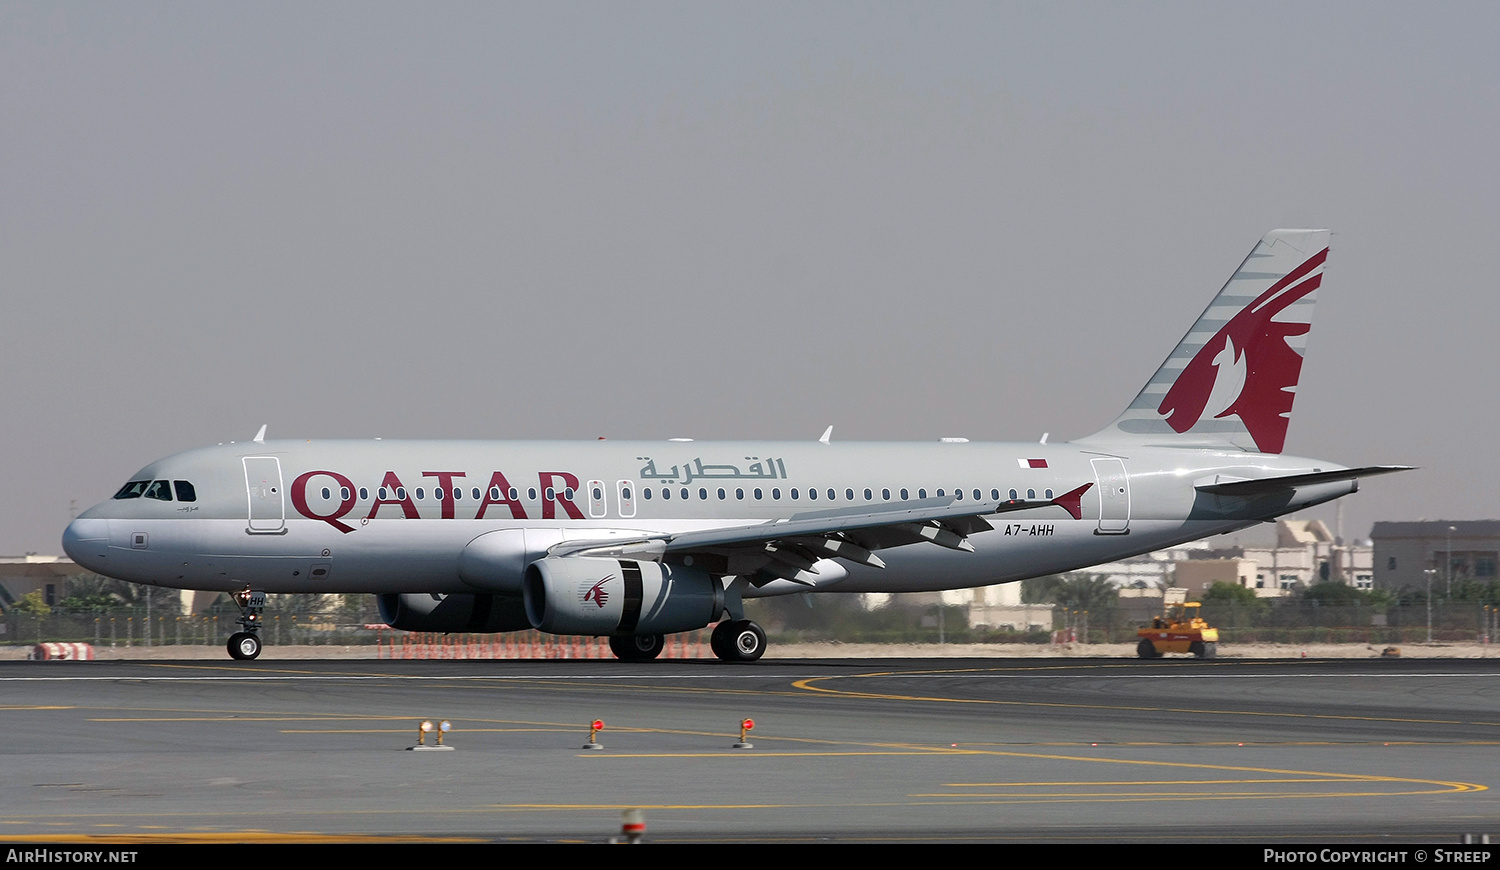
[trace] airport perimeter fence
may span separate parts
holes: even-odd
[[[1251,604],[1204,602],[1200,616],[1219,632],[1220,643],[1276,643],[1283,644],[1338,643],[1389,645],[1432,642],[1494,643],[1500,632],[1500,607],[1469,602],[1434,602],[1430,610],[1423,604],[1399,606],[1327,605],[1314,601],[1264,600]],[[1072,631],[1081,641],[1096,643],[1134,642],[1142,621],[1126,617],[1120,610],[1098,611],[1083,617],[1079,611],[1065,612],[1059,608],[1055,615],[1056,629]]]
[[[1469,603],[1434,603],[1430,611],[1423,605],[1376,607],[1367,605],[1327,606],[1301,600],[1250,604],[1204,603],[1203,618],[1220,632],[1221,643],[1349,643],[1387,645],[1439,642],[1489,643],[1500,637],[1500,607]],[[933,620],[934,608],[908,607],[901,613],[870,611],[867,617],[844,610],[825,625],[802,623],[793,628],[769,612],[755,613],[773,642],[1039,644],[1064,636],[1085,643],[1133,643],[1143,622],[1117,607],[1090,611],[1054,609],[1052,626],[970,626],[961,607],[945,606],[943,620]],[[0,618],[0,645],[28,645],[47,642],[88,643],[100,648],[223,645],[238,628],[236,611],[181,616],[138,608],[120,608],[106,612],[30,614],[12,610]],[[320,612],[266,610],[261,634],[268,644],[317,646],[400,645],[419,635],[396,631],[382,624],[372,609]],[[551,646],[568,642],[532,632],[484,636],[462,642],[528,644],[552,658]]]
[[[0,620],[0,645],[29,645],[47,642],[88,643],[101,648],[173,646],[217,646],[226,643],[230,635],[240,630],[236,614],[217,613],[182,616],[146,613],[142,607],[92,614],[55,612],[43,616],[13,613]],[[391,632],[387,626],[361,622],[353,624],[345,613],[278,613],[266,612],[263,621],[262,636],[269,644],[340,646],[378,643],[379,628]]]

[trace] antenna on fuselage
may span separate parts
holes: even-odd
[[[831,434],[834,426],[830,425],[818,440],[821,443],[826,444],[830,444]]]
[[[262,424],[262,425],[253,439],[254,443],[264,443],[267,428],[267,424]]]

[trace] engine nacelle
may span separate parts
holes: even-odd
[[[377,596],[380,617],[392,628],[409,631],[492,633],[523,630],[531,627],[520,598],[495,595],[447,594],[415,594],[382,594]]]
[[[702,628],[716,620],[725,607],[722,583],[701,570],[646,561],[584,557],[544,558],[526,567],[523,594],[530,626],[549,633],[581,635],[627,635],[664,634]]]

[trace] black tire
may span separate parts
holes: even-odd
[[[752,662],[762,657],[766,649],[767,643],[765,632],[754,621],[745,620],[734,622],[728,636],[729,650],[735,661]]]
[[[1189,647],[1189,652],[1195,657],[1201,659],[1206,657],[1206,649],[1205,644],[1201,641],[1193,641]]]
[[[262,650],[262,643],[257,635],[249,632],[237,632],[230,637],[226,646],[229,654],[234,660],[253,660],[259,657]]]
[[[1149,639],[1142,639],[1137,646],[1137,653],[1139,658],[1144,659],[1150,659],[1160,657],[1154,645]]]
[[[651,661],[659,656],[664,646],[664,635],[653,635],[614,636],[609,639],[610,648],[617,658],[623,661]]]
[[[723,661],[732,661],[736,660],[732,645],[731,636],[733,623],[728,619],[715,626],[711,634],[710,643],[711,649],[716,657]]]

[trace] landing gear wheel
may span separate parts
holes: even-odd
[[[1160,655],[1157,651],[1154,645],[1149,639],[1142,639],[1137,647],[1137,654],[1140,659],[1150,659],[1158,657]]]
[[[753,621],[743,620],[731,623],[731,628],[727,636],[729,651],[734,661],[753,662],[761,658],[765,651],[767,643],[765,632]]]
[[[257,635],[249,632],[237,632],[230,637],[227,644],[228,653],[235,660],[254,660],[260,655],[262,648],[262,643]]]
[[[726,661],[735,660],[732,644],[732,637],[733,621],[725,620],[715,626],[711,634],[710,642],[711,650],[718,659]]]
[[[234,660],[253,660],[261,654],[262,644],[258,634],[266,601],[265,593],[256,591],[247,586],[230,596],[242,615],[235,621],[245,630],[234,633],[229,639],[227,646],[228,653]]]
[[[624,661],[649,661],[659,656],[664,646],[664,635],[613,636],[609,640],[610,648],[617,658]]]

